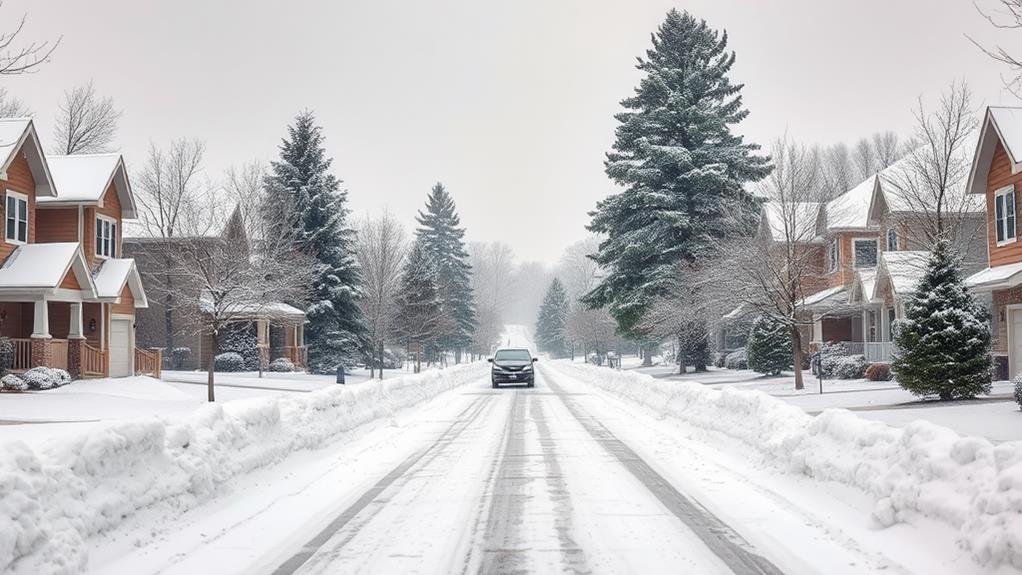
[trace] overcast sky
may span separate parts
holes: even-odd
[[[150,140],[160,146],[177,137],[199,138],[207,142],[207,172],[214,178],[232,164],[272,159],[287,124],[300,109],[313,109],[325,131],[336,174],[344,180],[356,215],[388,208],[410,224],[433,182],[441,179],[453,193],[471,241],[501,240],[513,246],[519,260],[555,262],[566,245],[584,236],[590,208],[615,189],[603,173],[603,159],[613,140],[614,114],[639,79],[633,61],[649,46],[649,36],[671,6],[686,9],[728,33],[738,57],[732,77],[746,84],[745,101],[751,115],[738,130],[762,145],[786,131],[795,138],[826,143],[852,140],[879,130],[912,131],[911,110],[919,96],[934,98],[953,80],[967,80],[981,104],[1017,104],[1002,88],[1003,67],[983,55],[963,34],[999,42],[1022,54],[1022,31],[994,32],[967,0],[773,0],[694,0],[680,4],[662,1],[518,0],[498,3],[475,0],[268,1],[6,0],[0,12],[3,27],[28,12],[25,39],[64,38],[51,62],[34,75],[0,79],[11,94],[30,103],[45,139],[51,134],[53,113],[64,89],[93,79],[100,94],[113,96],[123,113],[118,140],[130,166],[139,166]]]

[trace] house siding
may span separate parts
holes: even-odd
[[[36,184],[26,157],[23,150],[19,150],[7,171],[8,180],[3,182],[0,186],[6,197],[6,191],[10,190],[28,196],[28,243],[35,243],[36,237]],[[6,232],[0,232],[0,260],[10,255],[19,244],[6,242]],[[0,204],[0,224],[6,227],[6,198]]]
[[[1022,262],[1022,241],[1017,241],[1013,243],[1001,246],[997,246],[995,222],[994,192],[1002,187],[1014,186],[1015,190],[1016,213],[1018,210],[1018,185],[1022,180],[1022,173],[1016,174],[1011,174],[1011,164],[1003,145],[998,141],[993,157],[987,180],[986,198],[987,216],[987,244],[989,251],[989,263],[990,267]]]
[[[36,238],[39,243],[74,242],[79,242],[78,229],[78,207],[64,207],[62,208],[41,208],[37,219],[38,227]]]

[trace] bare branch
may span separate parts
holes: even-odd
[[[41,65],[46,62],[60,44],[62,37],[58,37],[56,41],[31,42],[26,44],[16,45],[18,38],[25,26],[27,16],[23,15],[17,25],[12,31],[0,32],[0,75],[16,75],[33,72]],[[0,2],[0,10],[4,4]]]
[[[53,153],[66,155],[108,152],[116,135],[121,111],[114,109],[112,97],[98,98],[91,79],[88,84],[79,86],[64,94],[64,102],[60,105],[54,130],[55,143],[53,147]]]

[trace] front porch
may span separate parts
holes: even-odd
[[[882,305],[866,305],[857,309],[845,310],[829,315],[825,313],[814,313],[812,344],[815,349],[820,349],[825,344],[841,344],[851,355],[862,354],[869,363],[890,363],[895,349],[893,338],[893,324],[900,317],[896,308]]]

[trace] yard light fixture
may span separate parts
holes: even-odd
[[[95,318],[93,318],[89,320],[88,328],[90,332],[95,332],[96,328],[96,322]]]

